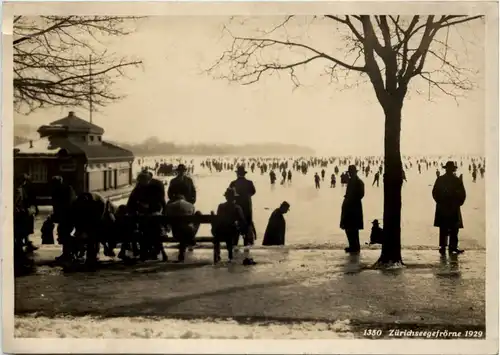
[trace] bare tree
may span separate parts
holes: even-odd
[[[344,41],[343,56],[331,54],[331,42],[322,45],[312,44],[310,35],[292,37],[289,32],[293,27],[289,24],[295,16],[288,16],[276,26],[257,35],[248,37],[234,35],[227,27],[223,28],[232,38],[231,45],[208,71],[213,75],[246,85],[258,82],[266,74],[288,72],[294,85],[300,85],[297,73],[303,66],[322,61],[331,80],[339,80],[341,72],[346,79],[352,72],[368,78],[385,115],[384,158],[384,212],[383,217],[385,240],[377,266],[402,264],[401,249],[401,220],[403,169],[400,147],[402,108],[411,80],[417,76],[447,95],[455,97],[463,90],[468,90],[474,87],[468,76],[470,70],[459,66],[450,59],[452,50],[448,40],[449,28],[481,18],[481,16],[375,16],[361,15],[344,16],[326,15],[321,17],[315,16],[312,21],[333,21],[338,31],[330,30],[331,36],[340,35]],[[429,57],[433,57],[437,66],[428,67]],[[289,55],[286,60],[281,55],[285,49]]]
[[[34,17],[14,16],[13,60],[14,78],[14,102],[15,110],[20,113],[29,113],[39,108],[53,106],[88,106],[90,101],[98,108],[122,98],[112,90],[116,79],[125,75],[124,68],[139,65],[140,61],[109,54],[106,48],[106,38],[124,36],[130,33],[125,26],[138,18],[132,17],[102,16],[38,16]]]

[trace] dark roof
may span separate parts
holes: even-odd
[[[104,133],[104,129],[87,121],[76,116],[73,111],[70,111],[67,117],[51,122],[49,127],[52,126],[60,126],[65,127],[68,132],[85,132],[94,134],[98,134],[102,135]]]
[[[87,161],[98,162],[109,162],[130,161],[134,159],[134,156],[132,152],[107,142],[102,142],[99,144],[88,144],[83,141],[81,143],[73,139],[69,139],[65,137],[54,136],[49,138],[43,138],[32,143],[28,142],[15,147],[18,151],[18,154],[39,155],[53,155],[60,154],[61,150],[66,151],[67,154],[85,156]]]

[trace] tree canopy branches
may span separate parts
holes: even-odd
[[[124,36],[130,33],[125,26],[138,18],[132,17],[106,16],[39,16],[33,17],[15,16],[14,21],[13,59],[14,77],[14,106],[17,112],[29,113],[41,107],[54,106],[80,106],[87,107],[91,97],[94,106],[103,106],[121,98],[113,89],[116,79],[125,75],[124,68],[139,65],[140,61],[117,56],[107,52],[105,40],[110,37]]]
[[[208,71],[218,77],[246,85],[257,82],[266,74],[270,75],[280,71],[288,72],[294,85],[300,85],[296,69],[309,63],[322,61],[331,79],[336,79],[341,71],[348,75],[354,72],[368,77],[374,88],[379,101],[383,105],[391,98],[398,97],[402,100],[405,96],[411,79],[417,77],[424,80],[444,93],[454,97],[458,94],[455,89],[468,90],[474,86],[468,75],[470,70],[449,59],[450,47],[448,35],[450,28],[468,22],[481,18],[481,16],[458,16],[454,15],[432,16],[414,16],[410,17],[382,15],[378,16],[356,15],[325,15],[309,18],[308,26],[315,25],[323,31],[331,30],[330,24],[336,25],[344,42],[343,54],[332,54],[327,42],[320,44],[311,44],[304,36],[300,38],[294,37],[289,33],[294,16],[286,16],[284,20],[267,30],[261,30],[254,36],[242,36],[235,34],[227,25],[224,30],[232,39],[230,48],[223,53]],[[434,63],[439,62],[439,66],[425,68],[429,55]],[[239,31],[248,25],[240,25]]]

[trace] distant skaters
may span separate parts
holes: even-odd
[[[374,179],[372,185],[373,187],[376,183],[377,187],[379,187],[380,173],[377,171],[374,176]]]
[[[286,181],[287,175],[287,174],[286,170],[283,170],[282,173],[282,178],[281,185],[284,185]]]
[[[273,169],[269,174],[270,178],[270,181],[271,185],[274,185],[276,181],[277,178],[275,173]]]
[[[331,182],[330,186],[331,188],[335,188],[336,186],[336,176],[337,175],[333,174],[331,176]]]
[[[281,245],[285,245],[286,223],[284,216],[290,209],[290,204],[285,201],[281,203],[280,207],[274,210],[271,215],[268,222],[265,232],[262,245],[266,246]]]
[[[320,189],[320,182],[321,180],[319,174],[316,172],[314,176],[315,186],[316,189]]]
[[[290,169],[288,172],[287,178],[288,176],[288,182],[291,183],[292,181],[292,172]]]
[[[326,173],[324,169],[322,169],[321,172],[321,180],[324,181],[325,175]]]

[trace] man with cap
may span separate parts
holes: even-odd
[[[290,204],[285,201],[281,203],[280,207],[274,210],[271,215],[268,222],[263,239],[262,245],[266,246],[279,245],[285,245],[286,222],[284,216],[288,212],[290,208]]]
[[[236,203],[242,208],[248,228],[244,234],[244,250],[245,256],[244,263],[252,264],[253,260],[249,257],[250,247],[254,243],[256,235],[253,221],[252,200],[252,196],[254,196],[256,192],[255,186],[251,180],[246,179],[246,171],[244,166],[238,166],[236,173],[238,178],[230,183],[229,187],[235,189],[237,195],[236,198]],[[238,242],[238,238],[236,238],[233,245],[237,246]]]
[[[196,190],[193,181],[190,177],[185,174],[187,170],[185,164],[179,164],[177,168],[177,176],[171,180],[167,193],[169,200],[173,199],[175,195],[183,195],[188,202],[195,204],[196,202]]]
[[[242,208],[236,203],[237,193],[233,188],[229,188],[225,191],[224,195],[226,202],[219,204],[215,220],[212,224],[212,233],[214,237],[214,263],[218,263],[221,259],[220,254],[220,243],[225,241],[229,261],[233,260],[233,243],[235,239],[237,239],[240,233],[246,233],[247,225]]]
[[[439,251],[441,255],[445,254],[449,236],[449,254],[460,254],[465,251],[458,249],[458,237],[459,229],[463,228],[463,224],[461,212],[461,207],[464,203],[466,199],[466,191],[462,180],[455,175],[457,168],[454,162],[448,161],[445,166],[445,174],[437,178],[432,191],[432,196],[436,203],[434,226],[439,228]]]
[[[359,230],[363,230],[363,217],[362,200],[365,193],[365,189],[363,181],[357,176],[357,169],[355,165],[350,165],[348,169],[349,181],[348,179],[346,192],[342,206],[341,215],[340,228],[345,230],[349,245],[345,250],[347,253],[359,253],[360,249]]]

